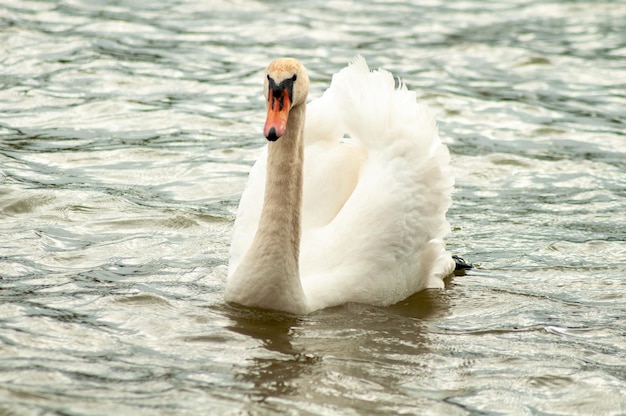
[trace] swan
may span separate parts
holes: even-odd
[[[350,302],[387,306],[396,303],[425,288],[443,288],[443,279],[454,271],[455,263],[442,240],[450,228],[445,216],[450,205],[453,184],[447,147],[441,143],[433,116],[401,82],[397,88],[392,74],[384,70],[370,71],[365,59],[359,56],[332,77],[331,85],[320,98],[306,104],[310,82],[305,67],[295,58],[281,58],[273,61],[265,71],[264,90],[267,107],[267,116],[263,131],[268,142],[251,171],[239,205],[233,232],[225,295],[228,303],[301,314]]]

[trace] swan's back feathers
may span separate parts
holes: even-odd
[[[391,73],[383,69],[371,71],[363,57],[357,56],[351,64],[334,75],[330,87],[325,94],[331,95],[346,133],[352,137],[358,137],[365,147],[372,149],[392,148],[405,138],[410,139],[412,148],[420,149],[420,157],[427,157],[440,143],[434,117],[426,106],[417,104],[415,92],[408,90],[405,84],[398,80],[398,84]]]

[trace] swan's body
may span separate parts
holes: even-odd
[[[445,249],[443,238],[450,229],[444,216],[451,202],[452,179],[450,175],[448,150],[439,140],[435,122],[425,107],[417,105],[415,95],[402,85],[396,90],[392,74],[382,70],[370,72],[362,57],[334,76],[330,88],[306,109],[308,79],[305,68],[295,59],[279,59],[268,66],[265,92],[268,103],[268,117],[264,133],[270,141],[252,170],[240,203],[231,246],[226,300],[248,306],[280,310],[298,314],[351,302],[366,303],[384,306],[396,303],[424,288],[443,288],[443,278],[454,270],[454,261]]]

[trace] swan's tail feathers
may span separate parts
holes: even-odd
[[[391,73],[382,69],[371,71],[363,57],[357,56],[348,66],[334,75],[328,93],[334,98],[344,132],[351,137],[356,138],[368,149],[394,149],[398,152],[404,152],[407,146],[420,149],[421,155],[428,156],[440,145],[435,119],[427,107],[417,103],[415,93],[409,90],[401,80],[396,81]],[[411,142],[403,145],[402,141]]]

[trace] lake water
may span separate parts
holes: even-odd
[[[326,1],[61,1],[2,0],[0,14],[0,415],[396,414],[449,415],[626,415],[626,3],[619,1]],[[449,280],[445,291],[424,291],[391,308],[348,305],[298,317],[232,307],[223,302],[230,233],[247,174],[263,143],[262,71],[273,58],[291,54],[306,63],[312,80],[311,99],[322,94],[331,76],[361,53],[373,68],[382,66],[401,77],[438,115],[441,137],[450,148],[456,179],[448,242],[451,251],[476,264],[472,272]]]

